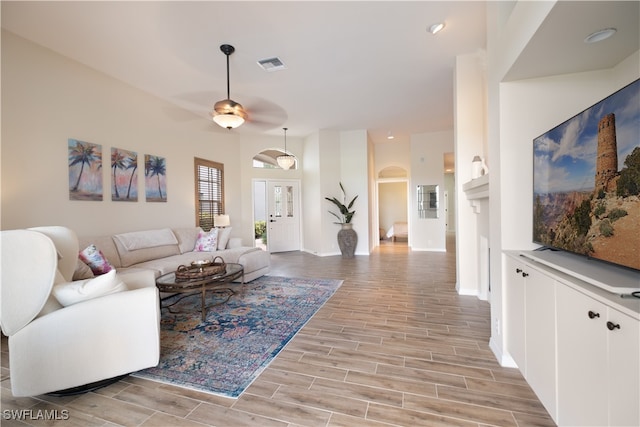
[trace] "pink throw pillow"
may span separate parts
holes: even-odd
[[[89,266],[95,276],[99,275],[104,274],[110,271],[114,268],[109,262],[101,251],[93,244],[91,244],[86,248],[79,252],[79,257],[83,262]]]
[[[201,230],[199,232],[194,249],[194,251],[203,252],[211,252],[217,250],[218,229],[213,227],[209,232],[205,232]]]

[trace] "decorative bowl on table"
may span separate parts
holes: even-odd
[[[210,260],[198,260],[191,262],[190,266],[180,265],[175,272],[177,280],[185,280],[200,279],[206,277],[222,274],[226,271],[226,264],[220,256],[218,256]]]
[[[191,262],[191,266],[194,267],[202,268],[209,265],[213,263],[213,260],[211,259],[207,260],[198,260]]]

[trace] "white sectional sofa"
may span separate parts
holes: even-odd
[[[78,240],[74,232],[66,227],[52,226],[17,230],[2,230],[0,239],[2,243],[2,267],[0,271],[0,293],[2,297],[0,320],[2,331],[8,338],[9,357],[8,366],[13,398],[63,391],[71,394],[93,389],[123,375],[157,365],[160,357],[160,308],[158,302],[159,293],[156,287],[153,273],[147,269],[118,277],[111,272],[95,279],[73,281],[72,276],[77,268]],[[57,299],[63,292],[67,297],[73,294],[74,298]]]
[[[230,229],[220,229],[217,250],[204,252],[194,250],[200,229],[199,227],[187,227],[185,228],[168,228],[133,232],[102,236],[87,236],[79,238],[81,250],[92,244],[96,246],[119,274],[125,274],[143,269],[153,271],[156,277],[174,271],[181,265],[188,265],[193,261],[207,259],[219,256],[227,263],[238,263],[243,265],[245,282],[251,281],[268,273],[270,268],[270,254],[258,248],[242,246],[240,238],[229,238]]]

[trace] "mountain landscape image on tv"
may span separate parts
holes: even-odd
[[[640,271],[640,78],[533,140],[533,241],[549,248],[563,250]]]

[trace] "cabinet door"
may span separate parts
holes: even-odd
[[[525,280],[521,273],[524,271],[524,264],[508,256],[505,256],[504,263],[506,283],[505,292],[506,296],[505,319],[506,317],[505,329],[507,344],[507,350],[517,365],[524,377],[525,374],[525,295],[524,286]]]
[[[557,339],[558,387],[558,425],[569,426],[608,426],[607,402],[608,398],[606,328],[607,306],[565,285],[557,285],[557,312],[558,334]]]
[[[606,328],[606,334],[608,339],[609,359],[609,426],[640,426],[640,322],[609,307],[607,322],[611,322],[612,329]]]
[[[525,377],[530,385],[552,417],[555,419],[557,407],[556,396],[556,319],[555,280],[533,269],[525,267],[525,329],[526,366]]]

